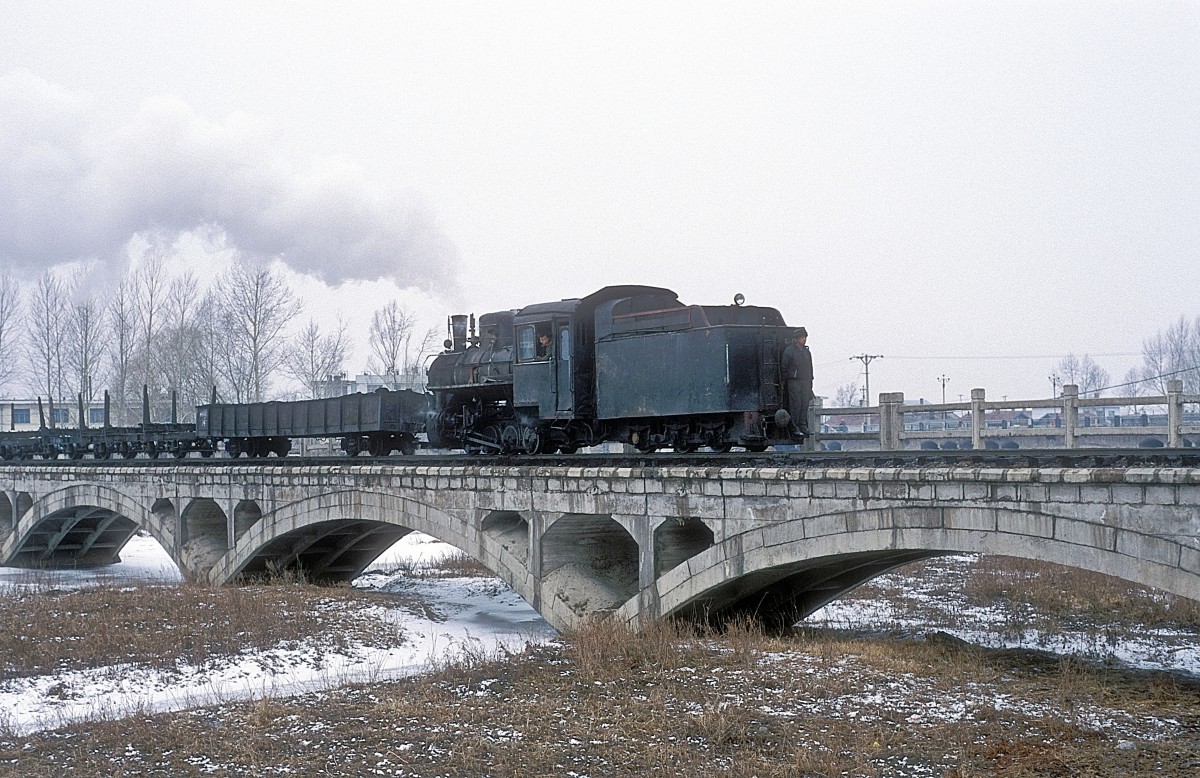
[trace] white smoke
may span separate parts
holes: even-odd
[[[453,283],[457,253],[430,215],[392,189],[369,180],[358,166],[343,160],[292,160],[281,149],[280,136],[266,122],[238,113],[219,123],[210,122],[178,99],[160,98],[147,101],[136,115],[117,128],[102,126],[90,98],[67,92],[25,71],[0,75],[0,265],[37,271],[67,262],[90,259],[111,260],[137,235],[154,234],[159,241],[198,230],[219,233],[228,248],[256,258],[279,257],[295,270],[335,284],[350,280],[390,279],[402,287],[443,288]]]

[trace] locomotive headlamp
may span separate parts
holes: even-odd
[[[745,301],[745,296],[741,293],[736,293],[733,299],[734,305],[739,307],[743,305]]]

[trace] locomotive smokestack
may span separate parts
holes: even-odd
[[[451,351],[456,352],[460,352],[466,349],[468,338],[468,315],[455,315],[451,317],[452,341]]]

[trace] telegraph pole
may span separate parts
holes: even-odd
[[[883,355],[872,355],[864,353],[850,357],[850,360],[857,360],[863,363],[865,372],[864,405],[868,404],[870,399],[869,380],[869,364],[876,359],[883,358]]]
[[[946,405],[946,386],[950,379],[944,374],[936,379],[940,382],[942,390],[942,404]],[[946,412],[943,408],[943,429],[946,429]]]

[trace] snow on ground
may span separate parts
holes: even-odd
[[[181,667],[169,674],[142,667],[119,666],[0,682],[0,728],[26,733],[94,718],[118,718],[138,712],[164,711],[266,696],[281,696],[415,674],[462,656],[487,656],[503,649],[521,650],[527,643],[552,641],[555,633],[530,606],[498,580],[487,578],[422,578],[411,573],[457,551],[453,547],[413,532],[384,554],[354,584],[359,587],[398,595],[395,606],[373,606],[372,615],[383,624],[399,627],[403,642],[384,648],[356,645],[339,648],[316,642],[234,658],[214,668]],[[897,631],[915,634],[941,629],[978,645],[1035,648],[1151,669],[1162,669],[1200,676],[1200,641],[1194,633],[1185,635],[1150,629],[1115,634],[1104,629],[1076,633],[1044,634],[1028,629],[1013,632],[1011,614],[967,607],[948,580],[974,557],[947,557],[925,568],[920,579],[893,572],[870,585],[894,586],[899,582],[925,613],[918,618],[896,610],[884,599],[833,602],[809,618],[808,625],[860,631]],[[0,568],[0,593],[26,587],[62,588],[128,581],[179,581],[179,571],[153,539],[138,535],[126,546],[120,563],[100,570],[31,572]]]
[[[969,605],[959,586],[963,569],[978,559],[973,554],[940,557],[927,562],[919,578],[895,572],[880,576],[867,584],[867,589],[902,589],[908,601],[919,607],[903,608],[886,599],[868,600],[845,599],[828,604],[805,620],[808,626],[921,635],[934,630],[943,631],[972,644],[992,648],[1023,648],[1143,669],[1186,673],[1200,677],[1200,637],[1195,633],[1141,626],[1114,630],[1104,625],[1087,629],[1063,629],[1048,633],[1022,624],[1024,617],[996,607],[983,608]]]
[[[281,696],[420,673],[466,654],[480,656],[550,640],[557,634],[528,604],[497,580],[476,578],[411,578],[404,574],[456,552],[455,548],[414,532],[396,544],[356,581],[355,586],[390,593],[414,595],[427,606],[416,610],[404,607],[399,597],[395,607],[373,606],[370,613],[382,623],[398,626],[404,642],[385,648],[355,645],[340,649],[318,642],[237,657],[215,668],[180,665],[170,674],[146,667],[116,666],[0,682],[0,726],[22,734],[61,726],[74,721],[101,718],[118,718],[140,712],[164,711],[266,696]],[[99,570],[59,571],[26,571],[0,567],[0,591],[22,588],[69,588],[124,581],[180,581],[179,571],[154,539],[137,535],[123,550],[121,563]]]

